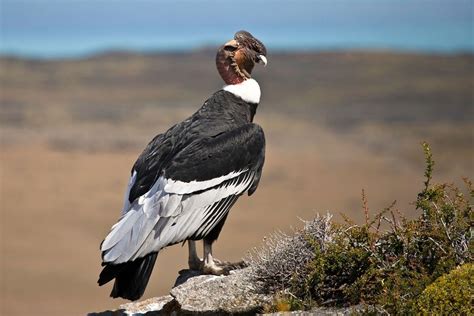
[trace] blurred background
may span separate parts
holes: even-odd
[[[129,171],[139,153],[153,136],[192,114],[214,92],[223,86],[214,66],[215,49],[243,28],[267,44],[269,66],[255,69],[254,76],[262,87],[262,100],[255,120],[267,131],[267,159],[259,189],[252,198],[242,198],[232,210],[214,251],[218,258],[237,261],[275,230],[290,232],[318,213],[330,211],[338,222],[342,212],[357,221],[363,220],[361,190],[365,188],[371,212],[376,212],[397,200],[397,208],[409,218],[417,214],[412,204],[423,183],[423,157],[420,141],[430,142],[436,162],[435,180],[462,183],[461,177],[473,177],[474,75],[473,2],[456,0],[266,1],[132,1],[0,0],[0,181],[1,235],[0,315],[71,315],[116,308],[125,301],[108,298],[111,286],[98,287],[96,283],[100,268],[99,244],[118,218]],[[168,293],[179,271],[187,266],[187,249],[177,245],[161,252],[144,298]]]

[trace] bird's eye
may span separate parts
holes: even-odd
[[[225,49],[226,50],[232,52],[236,51],[237,49],[237,47],[232,45],[228,45],[224,47]]]

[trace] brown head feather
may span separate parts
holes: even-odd
[[[242,82],[247,79],[251,78],[251,73],[255,64],[260,61],[260,55],[266,56],[266,48],[259,40],[255,38],[249,33],[245,31],[240,31],[235,34],[234,39],[228,42],[219,48],[216,57],[216,65],[219,73],[223,79],[228,84],[237,84]]]

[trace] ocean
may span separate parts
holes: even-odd
[[[438,53],[474,53],[473,24],[474,1],[409,0],[397,0],[271,1],[257,1],[242,0],[238,2],[204,1],[177,1],[71,0],[2,0],[0,10],[0,54],[45,58],[76,57],[111,50],[156,51],[187,51],[216,46],[230,39],[233,33],[241,29],[248,30],[264,42],[270,51],[315,50],[387,50]]]

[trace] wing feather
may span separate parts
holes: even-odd
[[[104,262],[121,263],[141,257],[149,253],[158,251],[166,246],[181,242],[190,238],[202,238],[226,215],[239,196],[247,190],[251,184],[255,173],[248,171],[239,173],[216,186],[205,190],[197,189],[197,193],[191,194],[174,194],[164,190],[168,180],[161,176],[150,190],[132,203],[129,211],[125,213],[106,238],[101,246]],[[196,183],[191,184],[196,189]]]
[[[245,169],[238,171],[233,171],[226,175],[211,179],[203,181],[197,181],[195,180],[190,182],[186,182],[177,180],[170,179],[165,187],[165,190],[170,193],[181,194],[187,194],[192,193],[197,191],[201,191],[218,185],[227,180],[235,178],[247,170]]]
[[[250,123],[229,131],[220,133],[215,136],[197,138],[186,144],[180,143],[172,131],[158,136],[150,143],[134,165],[126,193],[122,216],[112,229],[101,245],[103,261],[107,263],[119,264],[156,252],[167,246],[189,239],[199,239],[205,237],[226,215],[239,196],[246,192],[252,193],[258,184],[263,163],[265,142],[262,129],[258,125]],[[179,129],[181,134],[186,131]]]
[[[127,188],[125,192],[124,200],[124,204],[122,210],[122,214],[125,214],[130,208],[130,203],[129,198],[131,189],[135,183],[137,175],[137,171],[133,170]]]
[[[220,201],[221,202],[207,222],[201,227],[197,233],[198,238],[206,236],[229,211],[238,198],[236,195],[232,195]]]

